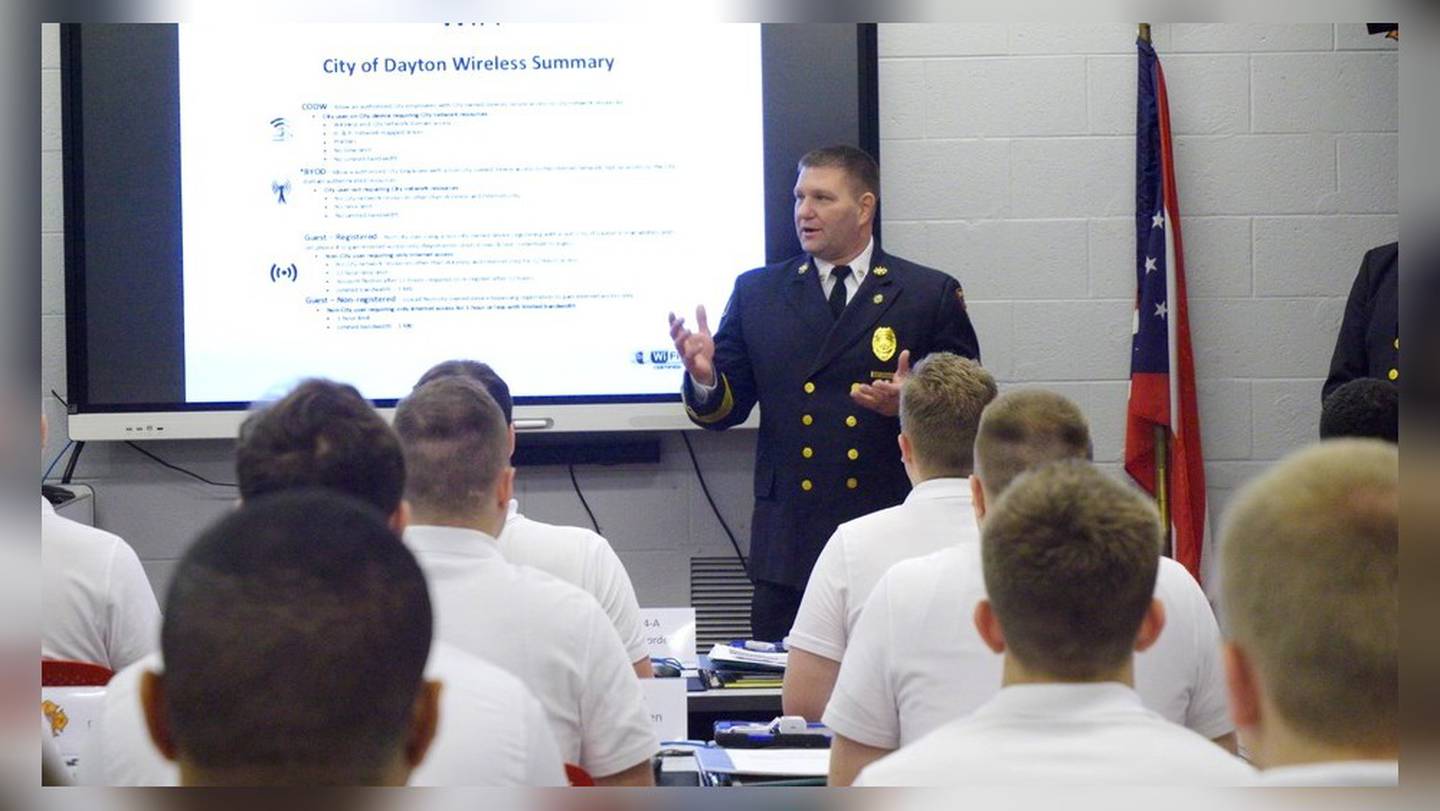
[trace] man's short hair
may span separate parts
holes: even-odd
[[[361,499],[388,515],[395,513],[404,495],[405,465],[398,438],[370,403],[352,386],[323,379],[307,379],[280,400],[251,414],[241,426],[236,454],[237,476],[241,497],[247,500],[264,494],[306,486],[328,487]]]
[[[435,379],[455,376],[469,378],[482,384],[498,405],[504,415],[507,425],[513,422],[513,400],[507,383],[486,363],[465,359],[456,359],[442,362],[433,366],[422,375],[413,388],[417,389]]]
[[[998,390],[993,376],[976,361],[946,352],[930,354],[916,365],[901,388],[899,414],[901,429],[910,439],[914,454],[933,475],[959,477],[970,476],[974,466],[974,444],[981,412],[997,396]]]
[[[1069,459],[1091,460],[1093,454],[1088,422],[1078,407],[1062,395],[1045,390],[1027,389],[1002,394],[986,407],[981,416],[975,443],[976,467],[988,498],[997,499],[1020,474],[1043,463]]]
[[[312,488],[266,495],[248,501],[206,530],[183,557],[169,588],[161,637],[164,665],[164,708],[180,758],[203,769],[267,774],[277,783],[300,774],[354,784],[371,782],[403,751],[431,642],[432,612],[424,577],[417,563],[374,507],[336,491]]]
[[[995,505],[982,530],[983,571],[988,597],[1003,631],[1008,652],[1029,669],[1062,680],[1090,680],[1113,672],[1131,657],[1139,628],[1154,595],[1162,536],[1158,514],[1148,498],[1083,461],[1063,461],[1044,465],[1017,478]]]
[[[1322,442],[1292,454],[1241,490],[1226,520],[1221,545],[1225,613],[1230,635],[1253,661],[1273,702],[1289,727],[1312,740],[1340,746],[1393,745],[1398,737],[1399,685],[1399,458],[1396,446],[1377,440],[1344,439]]]
[[[854,146],[841,144],[818,148],[810,151],[801,157],[797,165],[797,171],[812,167],[832,167],[842,169],[857,187],[857,197],[869,192],[878,202],[880,190],[880,177],[878,164],[870,154]]]
[[[1329,439],[1346,437],[1382,439],[1397,444],[1399,437],[1399,392],[1397,387],[1388,381],[1371,378],[1359,378],[1350,381],[1335,389],[1323,400],[1320,424],[1320,439]]]
[[[476,513],[508,464],[509,442],[507,424],[499,407],[481,384],[465,376],[440,377],[415,389],[397,405],[394,423],[403,445],[408,469],[406,495],[414,506],[431,514],[462,516]]]

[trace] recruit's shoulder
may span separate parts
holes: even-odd
[[[120,536],[102,529],[76,521],[52,511],[42,512],[42,543],[48,546],[63,545],[67,548],[92,554],[110,554],[122,549],[130,549],[129,544]]]

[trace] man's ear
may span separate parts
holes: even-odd
[[[496,499],[502,511],[508,509],[509,502],[513,498],[514,488],[515,467],[507,465],[501,472],[497,488]]]
[[[903,432],[897,435],[897,441],[901,455],[902,464],[909,465],[913,464],[913,447],[907,435]]]
[[[876,210],[877,198],[875,194],[867,191],[859,197],[858,202],[860,209],[860,220],[862,224],[873,223]]]
[[[403,536],[405,529],[411,521],[412,510],[408,500],[402,499],[399,503],[387,522],[391,530],[398,536]]]
[[[1238,730],[1259,726],[1263,715],[1259,677],[1249,656],[1231,640],[1222,644],[1222,656],[1225,670],[1231,716]]]
[[[405,758],[407,766],[412,770],[423,761],[438,731],[440,696],[443,688],[441,682],[427,679],[423,681],[415,703],[410,727],[405,744]]]
[[[1002,628],[988,599],[983,599],[975,606],[974,621],[977,630],[983,642],[994,652],[998,654],[1006,652],[1006,645]]]
[[[147,669],[141,674],[140,689],[140,700],[146,725],[151,739],[158,751],[167,759],[173,761],[177,760],[177,751],[173,738],[167,713],[165,709],[165,697],[163,676]]]
[[[516,430],[512,421],[507,427],[508,431],[509,451],[509,456],[513,457],[516,447]]]
[[[1142,652],[1151,647],[1159,638],[1165,626],[1166,618],[1164,604],[1156,599],[1152,599],[1142,620],[1136,639],[1134,650],[1138,652]]]
[[[969,478],[972,500],[973,509],[977,520],[977,524],[982,524],[986,513],[986,502],[983,484],[978,474],[972,472]]]

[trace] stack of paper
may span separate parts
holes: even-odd
[[[695,758],[703,783],[710,785],[733,783],[738,779],[750,782],[766,782],[770,780],[801,778],[823,779],[827,775],[829,766],[829,749],[727,749],[719,747],[696,749]]]
[[[788,654],[784,652],[771,653],[756,651],[725,644],[715,644],[709,652],[708,657],[712,665],[716,669],[783,672],[787,666]]]

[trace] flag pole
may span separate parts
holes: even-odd
[[[1154,428],[1154,443],[1155,472],[1154,491],[1157,505],[1160,515],[1164,540],[1163,544],[1165,553],[1173,556],[1171,525],[1169,512],[1168,475],[1168,461],[1169,430],[1163,426],[1157,424]],[[1151,23],[1138,23],[1138,39],[1148,44],[1152,43]]]
[[[1169,431],[1165,426],[1155,425],[1154,431],[1155,483],[1154,491],[1158,510],[1160,515],[1163,537],[1162,545],[1164,553],[1173,557],[1174,553],[1169,504],[1168,483],[1168,457]]]

